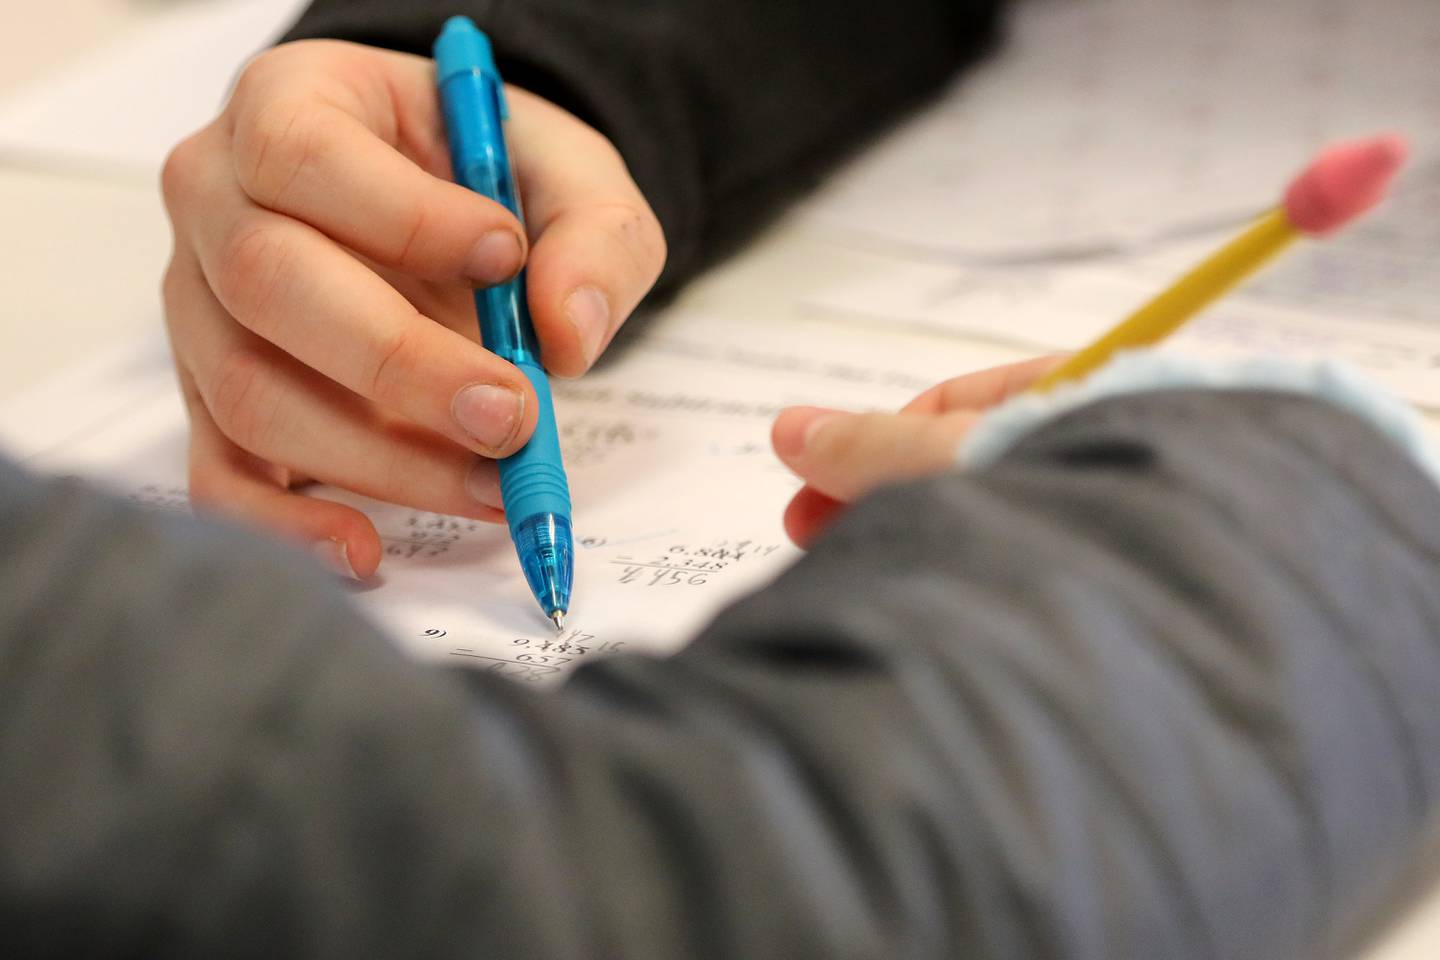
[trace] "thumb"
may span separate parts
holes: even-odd
[[[840,501],[852,501],[880,486],[946,471],[954,465],[959,444],[980,414],[965,409],[939,415],[866,413],[852,414],[819,408],[792,408],[781,413],[772,431],[772,440],[778,457],[814,490]]]

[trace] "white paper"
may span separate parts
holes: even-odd
[[[418,656],[448,659],[542,683],[556,680],[582,660],[624,650],[673,651],[729,600],[767,580],[798,555],[781,528],[782,509],[799,484],[772,455],[767,432],[777,410],[801,402],[864,408],[897,406],[934,382],[978,365],[973,348],[936,341],[923,350],[899,351],[896,362],[877,361],[874,340],[839,330],[772,330],[678,314],[656,320],[647,336],[608,366],[579,381],[555,384],[558,417],[572,490],[577,547],[576,586],[567,630],[557,637],[527,589],[505,527],[378,503],[325,487],[315,494],[355,505],[374,519],[385,546],[377,581],[355,588],[355,600]],[[82,475],[148,507],[185,510],[185,421],[164,345],[158,337],[61,377],[0,409],[0,444],[32,469]]]
[[[843,171],[804,209],[823,230],[892,255],[984,262],[1098,254],[1231,223],[1273,203],[1290,178],[1325,142],[1392,129],[1408,133],[1425,149],[1440,137],[1440,4],[1432,0],[1388,0],[1376,5],[1340,0],[1080,0],[1017,4],[1011,36],[997,57],[961,77],[947,96]]]
[[[219,111],[242,64],[268,44],[307,6],[307,0],[190,0],[129,38],[0,102],[0,157],[35,163],[115,169],[149,174],[158,169],[169,150],[181,139],[210,121]]]

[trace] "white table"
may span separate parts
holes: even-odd
[[[48,170],[42,165],[0,164],[0,342],[0,402],[88,355],[159,323],[156,290],[169,249],[168,227],[152,177],[81,176]],[[70,59],[81,57],[164,14],[170,3],[135,0],[49,0],[0,6],[0,98],[38,79]]]

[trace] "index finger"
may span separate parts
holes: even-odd
[[[934,386],[921,393],[902,408],[903,413],[939,414],[962,410],[979,411],[993,407],[1024,391],[1040,378],[1067,358],[1062,355],[1050,355],[981,370],[948,380]]]
[[[526,243],[520,223],[504,206],[450,181],[431,61],[424,58],[330,41],[287,44],[256,60],[245,70],[229,109],[236,176],[246,194],[257,204],[306,223],[374,261],[425,279],[491,285],[511,278],[525,261]]]

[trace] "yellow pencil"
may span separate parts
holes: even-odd
[[[1302,235],[1322,236],[1336,231],[1380,202],[1409,152],[1405,139],[1394,135],[1341,144],[1326,150],[1291,184],[1281,204],[1133,314],[1033,384],[1031,392],[1044,392],[1064,382],[1081,379],[1108,361],[1118,351],[1151,345],[1165,338],[1218,298],[1223,296],[1285,250]]]

